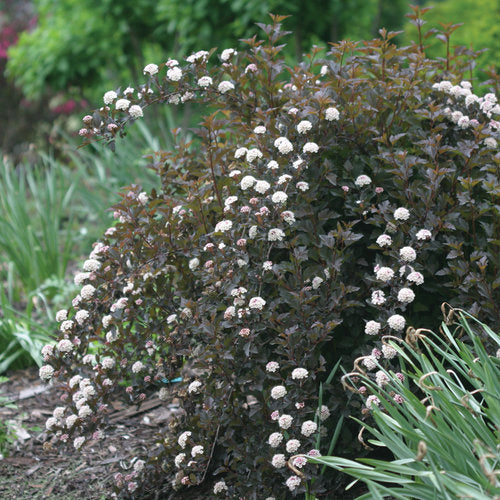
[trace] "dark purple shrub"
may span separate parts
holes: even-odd
[[[469,59],[459,57],[447,62],[428,60],[418,46],[398,48],[390,42],[394,34],[381,31],[381,38],[361,44],[335,43],[323,58],[317,48],[296,68],[287,67],[280,57],[281,19],[276,17],[272,26],[262,26],[267,41],[247,40],[247,51],[223,50],[219,64],[208,65],[214,51],[193,53],[182,66],[174,60],[144,68],[149,80],[141,89],[105,93],[105,106],[86,117],[80,135],[92,140],[98,136],[111,143],[152,104],[197,101],[210,107],[192,142],[185,142],[177,130],[175,150],[154,152],[150,165],[162,179],[162,190],[146,194],[136,185],[124,191],[122,202],[113,208],[118,221],[97,244],[75,281],[84,285],[71,310],[58,313],[62,331],[57,346],[47,346],[41,376],[61,386],[66,402],[46,424],[58,439],[80,446],[103,435],[109,399],[121,395],[131,404],[139,404],[157,390],[162,400],[180,399],[183,410],[132,469],[115,478],[123,496],[180,490],[179,498],[187,498],[185,489],[208,483],[214,497],[279,498],[306,491],[332,498],[336,482],[309,467],[303,479],[290,473],[284,463],[292,454],[327,452],[329,439],[319,439],[333,430],[347,403],[337,380],[325,380],[340,357],[345,365],[375,345],[382,334],[401,335],[409,324],[431,323],[442,300],[456,303],[498,326],[498,182],[498,105],[493,94],[478,98],[462,78]],[[173,387],[165,383],[181,375],[183,382]],[[373,355],[392,357],[386,349]],[[342,443],[347,452],[350,445],[347,435]]]

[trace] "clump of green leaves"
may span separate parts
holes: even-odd
[[[324,457],[309,459],[312,463],[320,463],[344,472],[365,483],[370,492],[357,499],[383,498],[388,495],[399,500],[438,498],[449,499],[463,497],[487,500],[500,494],[499,470],[500,456],[498,444],[500,424],[500,359],[487,351],[483,339],[487,339],[489,344],[500,350],[500,337],[486,325],[462,311],[457,311],[457,321],[452,325],[442,323],[441,334],[419,329],[412,337],[414,342],[391,343],[404,362],[406,379],[402,381],[392,373],[388,373],[389,381],[382,389],[361,373],[356,384],[365,384],[378,399],[378,403],[370,406],[374,424],[358,421],[366,431],[363,438],[376,448],[387,448],[395,456],[392,461],[367,458],[354,461],[337,457]],[[395,403],[395,394],[403,399]]]

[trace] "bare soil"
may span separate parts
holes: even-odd
[[[0,386],[0,396],[6,396],[15,402],[17,409],[6,408],[0,404],[0,421],[7,422],[18,429],[18,437],[0,461],[0,500],[44,499],[57,500],[102,500],[112,498],[113,475],[119,471],[123,472],[121,465],[130,466],[125,457],[130,457],[131,450],[138,455],[146,454],[144,443],[148,442],[168,420],[171,414],[169,410],[159,405],[159,400],[153,400],[139,410],[126,408],[119,402],[113,403],[113,411],[110,416],[111,426],[107,431],[105,440],[95,441],[78,452],[71,446],[48,449],[46,443],[45,422],[58,404],[58,395],[56,390],[41,383],[36,367],[8,374],[10,380]]]

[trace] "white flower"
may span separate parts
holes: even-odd
[[[439,90],[440,90],[447,93],[451,90],[452,86],[451,82],[444,80],[439,83]]]
[[[213,493],[216,494],[229,490],[224,480],[223,480],[216,482],[213,489]]]
[[[81,447],[85,441],[85,437],[77,437],[74,441],[74,448],[77,449],[81,448]]]
[[[266,127],[264,126],[256,126],[253,131],[255,134],[260,135],[265,133],[266,131]]]
[[[224,220],[219,222],[218,222],[215,227],[215,232],[224,232],[229,231],[232,227],[232,221],[228,220]]]
[[[430,231],[425,229],[420,229],[416,234],[417,241],[418,240],[428,240],[430,239],[432,235]]]
[[[402,261],[407,262],[413,262],[416,258],[416,254],[415,250],[411,247],[408,246],[406,247],[401,248],[399,253],[402,260]]]
[[[199,390],[201,386],[202,388],[202,384],[200,381],[194,380],[196,381],[191,382],[188,387],[188,393],[192,394],[193,392],[194,394],[199,393]]]
[[[81,297],[85,300],[88,300],[93,297],[94,294],[96,289],[95,288],[95,287],[89,284],[87,285],[86,285],[82,288],[80,293]]]
[[[238,197],[236,196],[230,196],[224,201],[224,205],[227,206],[229,206],[234,203],[238,200]]]
[[[279,385],[274,387],[273,387],[271,391],[271,397],[274,399],[279,399],[284,397],[287,393],[287,391],[285,387],[281,385]]]
[[[314,277],[312,281],[312,285],[313,289],[318,289],[323,282],[324,281],[323,278],[316,276],[318,277]]]
[[[83,267],[84,271],[91,272],[93,272],[99,270],[101,266],[101,264],[98,260],[94,259],[89,259],[84,262]]]
[[[393,277],[394,276],[394,272],[391,268],[387,267],[381,267],[376,271],[376,275],[377,279],[382,280],[380,281],[386,282],[390,281]]]
[[[44,358],[45,361],[46,359],[45,358],[47,358],[53,355],[54,346],[50,344],[49,344],[42,346],[41,353]]]
[[[67,428],[70,429],[72,428],[78,419],[79,418],[77,415],[71,414],[73,415],[70,415],[66,418],[65,423]]]
[[[389,378],[387,374],[384,371],[380,370],[376,372],[375,376],[376,382],[379,387],[381,387],[385,386],[389,382]]]
[[[111,315],[105,315],[102,319],[102,324],[104,328],[108,328],[112,322],[113,318]]]
[[[46,423],[45,425],[47,430],[52,430],[58,423],[57,419],[53,417],[49,417],[46,421]]]
[[[365,333],[369,335],[375,335],[379,333],[381,326],[382,325],[378,322],[371,320],[366,323],[365,328]]]
[[[83,419],[87,417],[92,415],[93,413],[91,409],[88,405],[82,405],[79,410],[78,414],[79,418],[81,418]]]
[[[243,147],[239,147],[235,152],[234,158],[238,159],[246,155],[247,151],[248,151],[247,148]]]
[[[288,490],[293,491],[301,484],[301,480],[299,476],[293,475],[294,476],[290,476],[286,481],[286,486],[290,489]]]
[[[72,388],[79,384],[82,379],[83,378],[79,375],[76,375],[72,377],[69,382],[69,387]]]
[[[370,395],[367,399],[365,405],[366,403],[366,408],[370,409],[374,406],[379,406],[380,402],[379,398],[378,397],[374,395]]]
[[[291,142],[285,137],[279,137],[279,138],[275,140],[274,145],[278,149],[281,154],[287,154],[293,151],[293,146]]]
[[[183,74],[181,68],[180,68],[176,66],[169,68],[167,72],[167,77],[169,80],[177,82],[181,79]]]
[[[188,438],[193,434],[189,431],[185,431],[180,435],[178,439],[178,443],[181,447],[183,449],[185,448]]]
[[[66,320],[62,322],[60,326],[60,331],[64,333],[67,333],[71,331],[73,327],[74,323],[72,320]]]
[[[198,85],[201,87],[205,87],[205,88],[211,85],[212,85],[213,81],[211,77],[207,76],[202,76],[198,81]]]
[[[286,183],[293,178],[292,177],[292,176],[288,174],[282,174],[278,179],[277,184],[280,185]]]
[[[240,183],[241,189],[244,190],[245,190],[251,187],[257,182],[255,178],[252,176],[248,175],[248,176],[243,177]]]
[[[185,459],[186,458],[186,454],[184,453],[178,453],[174,459],[174,463],[177,468],[180,468],[182,463]],[[184,446],[182,446],[183,449],[185,446],[185,442],[184,441]],[[179,437],[179,444],[181,444],[180,439]]]
[[[253,187],[255,191],[256,191],[261,194],[265,194],[270,188],[271,187],[269,183],[267,181],[263,180],[258,180]]]
[[[256,238],[255,237],[257,233],[258,227],[256,225],[249,227],[249,233],[248,231],[249,236],[249,240],[250,239]]]
[[[132,118],[138,118],[143,116],[143,112],[141,107],[138,105],[132,105],[129,109],[129,113]]]
[[[415,285],[420,285],[424,283],[424,279],[422,274],[414,271],[415,272],[411,272],[407,277],[407,280],[411,282],[417,284]]]
[[[197,455],[203,455],[204,451],[204,447],[201,445],[197,445],[193,447],[191,451],[191,455],[194,459]]]
[[[395,210],[394,215],[395,220],[399,220],[404,221],[408,220],[410,216],[410,212],[405,208],[404,207],[400,207]]]
[[[114,100],[118,97],[116,92],[112,91],[108,91],[104,94],[103,99],[104,103],[107,105],[111,104]]]
[[[116,109],[119,110],[126,110],[128,109],[130,105],[130,101],[126,99],[118,99],[115,104]]]
[[[142,369],[143,371],[144,365],[139,360],[132,365],[132,369],[131,367],[133,373],[139,373]]]
[[[285,234],[282,229],[277,228],[273,228],[269,230],[268,235],[268,241],[281,241],[285,238]]]
[[[339,115],[340,117],[339,111],[334,107],[330,107],[326,109],[325,114],[325,119],[328,121],[332,121],[339,120]]]
[[[310,121],[306,120],[301,120],[303,121],[300,121],[296,128],[299,134],[304,134],[311,130],[312,128],[312,124]]]
[[[301,434],[307,437],[311,436],[313,434],[317,431],[318,426],[317,425],[314,421],[309,420],[304,422],[303,421],[301,428]]]
[[[271,170],[275,170],[279,168],[279,164],[275,160],[271,160],[267,165],[267,168]]]
[[[89,278],[90,274],[91,273],[85,272],[80,272],[75,275],[74,280],[75,285],[81,285],[85,280]]]
[[[376,359],[374,356],[369,356],[363,359],[363,364],[368,370],[372,370],[373,369],[377,366]]]
[[[497,147],[497,142],[494,138],[490,137],[487,138],[483,140],[485,141],[483,141],[486,147],[493,149]]]
[[[320,70],[320,74],[321,76],[325,76],[328,72],[328,66],[326,65],[322,65]]]
[[[56,321],[61,322],[66,320],[67,318],[67,310],[65,309],[61,309],[63,310],[59,310],[56,314]]]
[[[252,309],[262,310],[264,306],[266,303],[266,301],[260,297],[254,297],[250,299],[249,304],[249,308]]]
[[[275,362],[276,361],[271,361],[266,364],[266,371],[272,373],[276,372],[279,368],[279,363]]]
[[[295,368],[292,372],[291,377],[293,378],[291,379],[299,380],[307,378],[309,374],[307,369],[301,368]]]
[[[392,244],[392,239],[389,235],[385,234],[382,234],[377,238],[376,242],[380,247],[384,247],[389,246]]]
[[[283,439],[283,435],[279,432],[275,432],[270,435],[268,439],[268,444],[273,448],[275,448],[279,446]]]
[[[286,464],[285,454],[275,454],[272,458],[271,462],[274,468],[283,468]]]
[[[236,311],[234,306],[229,306],[225,311],[224,315],[224,319],[228,320],[232,318],[236,315]]]
[[[218,91],[223,94],[231,90],[234,90],[235,87],[233,83],[229,81],[223,81],[219,83],[218,87]]]
[[[109,357],[104,357],[101,362],[101,366],[105,369],[109,369],[113,368],[115,364],[115,360],[113,358]]]
[[[404,329],[405,325],[406,322],[404,317],[400,315],[396,314],[389,317],[388,322],[389,327],[397,331],[401,331]]]
[[[74,349],[74,345],[73,344],[70,340],[66,339],[62,339],[57,345],[57,347],[58,351],[62,353],[65,352],[70,352]]]
[[[296,439],[290,439],[286,444],[286,451],[289,453],[294,453],[299,449],[300,445],[300,441],[299,441]]]
[[[281,217],[282,217],[284,221],[291,225],[296,221],[294,212],[290,211],[285,211],[281,213]]]
[[[278,422],[280,428],[285,430],[290,428],[291,425],[293,421],[293,417],[289,415],[285,414],[279,417]]]
[[[385,343],[382,347],[382,352],[384,356],[385,359],[392,359],[397,355],[397,351],[393,347],[386,344]]]
[[[76,312],[75,318],[76,322],[81,326],[89,317],[90,316],[88,311],[83,309]]]
[[[221,60],[225,62],[229,60],[233,55],[237,55],[237,51],[236,50],[232,48],[227,48],[229,49],[224,49],[221,54]]]
[[[255,159],[260,158],[264,157],[263,156],[262,152],[258,149],[256,148],[251,148],[253,149],[249,149],[246,154],[246,158],[247,162],[252,163]]]
[[[308,190],[309,189],[309,185],[307,182],[301,181],[297,183],[296,186],[298,189],[304,192]]]
[[[320,410],[319,411],[319,417],[321,422],[322,422],[329,418],[330,414],[331,414],[329,409],[326,405],[322,405]],[[318,409],[316,413],[318,414]]]
[[[143,72],[144,74],[148,74],[152,76],[158,73],[158,65],[151,63],[144,67]]]
[[[372,181],[370,177],[366,175],[363,174],[363,175],[358,176],[356,180],[355,179],[355,184],[356,186],[361,187],[371,184]]]
[[[191,271],[192,271],[198,267],[200,263],[199,259],[195,257],[190,260],[188,266]]]
[[[312,142],[307,142],[309,143],[304,144],[303,148],[303,152],[306,153],[316,153],[319,151],[319,147],[316,143]]]
[[[292,163],[292,167],[297,170],[304,162],[304,160],[300,158],[299,159],[295,161]],[[307,166],[306,167],[307,169]]]
[[[167,317],[167,324],[171,324],[175,322],[177,319],[177,314],[172,314]]]
[[[274,193],[271,198],[272,202],[276,204],[283,204],[287,202],[288,196],[284,191],[278,191]]]
[[[397,297],[399,302],[406,303],[411,303],[415,299],[415,295],[413,291],[409,288],[402,288],[398,293]]]

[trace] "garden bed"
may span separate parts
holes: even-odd
[[[24,431],[0,463],[0,498],[6,500],[39,499],[45,498],[70,500],[99,499],[110,498],[114,474],[122,470],[120,463],[132,449],[137,455],[148,453],[144,443],[149,442],[160,427],[164,427],[170,416],[172,410],[159,405],[160,401],[156,399],[151,400],[139,410],[126,408],[119,402],[114,403],[110,413],[110,426],[103,441],[95,441],[81,451],[75,451],[71,445],[66,448],[49,448],[43,444],[45,440],[45,421],[58,403],[58,393],[53,387],[45,388],[40,382],[36,368],[10,373],[9,381],[1,386],[1,395],[16,398],[17,410],[0,407],[0,417],[2,421],[12,420],[19,424]]]

